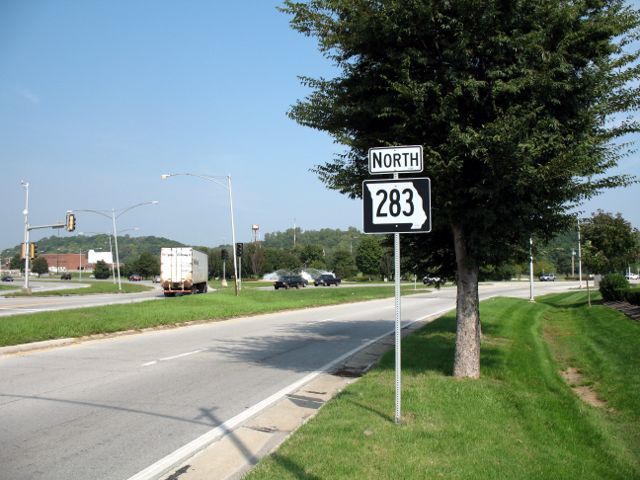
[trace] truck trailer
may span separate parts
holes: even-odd
[[[207,255],[190,247],[179,248],[173,247],[168,248],[164,247],[161,250],[161,274],[160,283],[164,291],[164,296],[174,296],[178,293],[184,294],[197,293],[203,293],[207,292],[208,286],[207,282],[208,278],[208,259]]]

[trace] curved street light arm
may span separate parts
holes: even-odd
[[[119,210],[114,210],[114,213],[119,212],[114,218],[118,218],[123,214],[135,208],[146,205],[155,205],[159,203],[158,201],[154,200],[155,201],[150,201],[144,202]]]
[[[112,221],[113,237],[115,244],[118,287],[118,291],[122,292],[120,269],[120,265],[118,244],[116,219],[126,212],[135,208],[146,205],[154,205],[160,202],[153,200],[155,201],[150,201],[144,202],[127,207],[118,211],[118,216],[115,209],[107,210],[77,209],[76,212],[86,212],[98,214],[108,218]]]
[[[103,211],[99,210],[85,209],[72,209],[71,212],[86,212],[93,213],[104,216],[105,217],[111,219],[111,214],[106,212],[110,212],[105,210]]]
[[[206,180],[214,183],[226,189],[229,193],[229,203],[231,219],[232,239],[232,245],[234,269],[235,291],[237,297],[240,288],[238,276],[239,276],[238,263],[236,252],[235,226],[233,208],[233,198],[231,180],[231,175],[223,176],[214,176],[186,173],[172,173],[170,174],[162,174],[160,179],[165,180],[172,176],[190,176]]]
[[[188,176],[200,178],[206,180],[213,182],[226,189],[229,190],[229,186],[224,182],[228,180],[230,176],[213,176],[196,174],[188,173],[171,173],[169,174],[165,174],[161,175],[161,179],[166,179],[173,176]]]

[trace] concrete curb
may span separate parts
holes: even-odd
[[[61,338],[63,339],[58,339],[22,344],[10,346],[0,347],[0,356],[5,355],[20,353],[65,346],[82,341],[80,338]]]

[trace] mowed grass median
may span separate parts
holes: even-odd
[[[444,316],[402,342],[403,425],[394,425],[394,352],[389,352],[375,369],[344,390],[252,472],[247,479],[418,479],[435,478],[458,479],[640,479],[640,324],[602,305],[588,309],[584,292],[543,297],[534,303],[516,299],[493,299],[482,303],[483,336],[482,353],[482,376],[478,381],[451,377],[455,338],[455,316]],[[580,383],[602,402],[598,408],[588,404],[570,388],[559,372],[574,368],[582,376]]]
[[[6,297],[37,297],[52,296],[87,295],[109,293],[115,294],[119,293],[118,285],[110,282],[84,282],[79,282],[89,286],[79,286],[76,288],[67,288],[56,290],[47,290],[43,291],[35,290],[30,294],[26,294],[22,292],[15,293],[6,295]],[[129,283],[122,283],[122,293],[136,293],[150,290],[153,288],[145,285]]]
[[[388,286],[351,288],[341,287],[312,288],[285,290],[258,290],[254,288],[243,288],[239,297],[235,296],[233,287],[207,294],[158,299],[133,304],[75,309],[0,317],[0,346],[6,346],[59,338],[77,337],[169,325],[177,325],[193,321],[216,321],[241,316],[328,305],[393,297],[394,289],[392,284]],[[403,293],[415,293],[412,287],[404,286]]]

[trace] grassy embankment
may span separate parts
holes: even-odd
[[[273,312],[291,309],[303,308],[390,297],[394,295],[393,284],[382,287],[337,288],[333,287],[284,290],[258,290],[254,288],[243,288],[240,296],[235,297],[233,286],[210,294],[167,298],[126,305],[116,305],[20,315],[0,318],[0,346],[4,346],[58,338],[78,337],[93,334],[106,333],[203,320],[221,320],[239,316]],[[403,293],[414,293],[413,287],[403,287]]]
[[[87,287],[69,288],[57,290],[48,290],[44,291],[34,290],[30,295],[20,292],[6,295],[6,297],[31,296],[32,297],[53,296],[84,295],[111,293],[118,294],[118,285],[107,282],[84,281],[80,283],[90,285]],[[136,293],[151,290],[151,287],[145,285],[129,283],[122,283],[122,293]]]
[[[586,295],[580,292],[543,297],[535,304],[515,299],[495,299],[483,302],[482,378],[476,381],[451,378],[455,335],[455,317],[449,314],[403,341],[403,426],[394,425],[394,375],[393,352],[388,353],[377,368],[339,394],[271,456],[261,462],[248,478],[252,480],[294,478],[322,479],[337,478],[415,479],[434,478],[461,479],[640,479],[640,324],[604,306],[586,307]],[[605,405],[599,408],[589,405],[576,395],[558,373],[571,368],[580,372],[582,387],[590,388]]]

